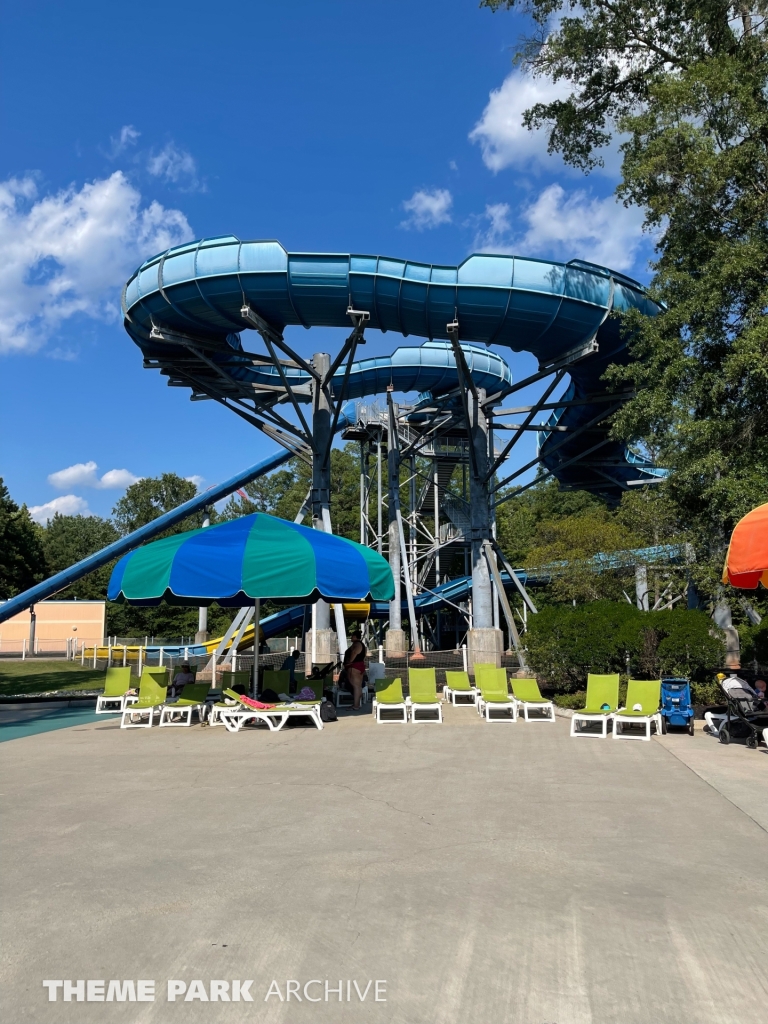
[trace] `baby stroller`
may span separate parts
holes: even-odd
[[[662,727],[661,728],[662,733],[667,734],[668,726],[685,727],[690,735],[694,736],[694,711],[691,701],[691,694],[689,681],[685,678],[662,678],[661,685],[661,705],[660,710]]]
[[[754,749],[758,747],[768,725],[768,711],[764,702],[755,698],[750,691],[739,688],[727,689],[721,684],[726,701],[726,715],[719,728],[718,737],[721,743],[729,744],[732,739],[738,740],[745,739],[747,747]]]

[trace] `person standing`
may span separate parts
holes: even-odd
[[[343,663],[346,673],[347,681],[353,695],[353,710],[360,710],[363,680],[363,676],[366,668],[365,661],[367,650],[362,640],[362,634],[358,631],[353,631],[350,635],[351,643],[345,653]]]

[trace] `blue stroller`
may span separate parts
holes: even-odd
[[[685,727],[690,735],[694,736],[694,711],[691,701],[691,694],[689,680],[685,678],[662,678],[661,685],[661,706],[660,710],[662,726],[661,733],[666,734],[669,726]]]

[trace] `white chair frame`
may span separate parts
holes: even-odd
[[[305,708],[261,709],[219,708],[219,717],[229,732],[239,732],[248,720],[265,722],[271,731],[280,731],[290,717],[309,717],[318,730],[322,730],[324,725],[320,716],[320,704]]]
[[[613,724],[613,739],[635,740],[650,741],[651,737],[652,726],[655,721],[657,728],[657,733],[661,733],[662,725],[661,716],[658,712],[652,715],[646,716],[623,717],[617,714],[611,716]],[[640,735],[624,732],[623,727],[624,723],[635,725],[645,725],[644,735]],[[616,728],[620,722],[623,728]]]
[[[155,706],[148,708],[134,709],[133,704],[128,704],[123,709],[120,728],[152,728],[154,717],[156,713],[159,717],[164,705]],[[140,720],[146,715],[148,721],[145,723]],[[135,716],[139,717],[139,722],[132,721]]]
[[[206,716],[207,706],[205,702],[199,704],[178,706],[176,703],[170,703],[163,705],[160,716],[159,727],[190,727],[192,724],[192,713],[197,711],[201,723],[205,720]],[[173,720],[176,715],[182,715],[182,721],[176,721]]]
[[[443,700],[451,704],[455,707],[469,707],[476,708],[479,692],[478,687],[472,687],[468,690],[456,690],[446,685],[443,690]],[[457,702],[456,697],[469,697],[469,700]]]
[[[488,702],[483,699],[481,695],[478,695],[477,704],[478,714],[490,723],[509,722],[516,723],[518,716],[518,709],[517,702],[510,696],[509,700],[505,703],[501,702]],[[508,707],[512,712],[511,716],[495,717],[491,717],[490,712],[493,710],[501,710],[506,711]]]
[[[103,694],[98,696],[96,705],[95,714],[99,715],[108,714],[121,714],[124,708],[126,695],[103,696]],[[117,707],[107,707],[106,704],[117,704]]]
[[[518,709],[518,715],[522,708],[523,718],[525,722],[550,722],[554,723],[556,720],[555,708],[553,702],[533,703],[515,699]],[[529,717],[529,710],[546,711],[547,715]]]
[[[571,720],[570,732],[570,736],[576,738],[607,738],[608,734],[608,728],[612,720],[612,714],[607,714],[574,713]],[[601,723],[601,732],[590,732],[577,729],[577,722],[597,722]]]
[[[406,720],[410,720],[412,724],[421,723],[429,723],[442,724],[442,704],[440,701],[433,703],[429,703],[413,702],[409,695],[405,701],[407,712]],[[437,718],[418,718],[416,713],[420,711],[437,711]]]
[[[408,705],[405,701],[396,703],[384,703],[377,701],[374,697],[373,704],[373,712],[377,724],[406,724],[408,721]],[[402,719],[399,718],[381,719],[381,710],[397,710],[402,711],[403,715]]]

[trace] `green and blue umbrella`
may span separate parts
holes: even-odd
[[[330,602],[357,601],[388,601],[394,597],[393,577],[387,561],[378,553],[353,541],[264,514],[256,513],[209,527],[174,535],[138,548],[119,560],[112,573],[107,593],[109,601],[152,606],[164,601],[178,605],[205,605],[215,601],[218,605],[240,607],[259,599],[311,604],[320,598]]]

